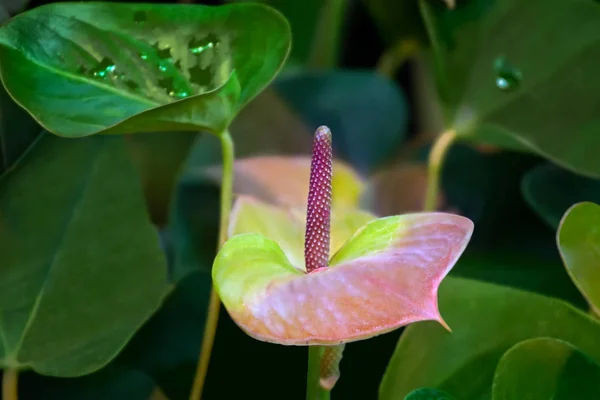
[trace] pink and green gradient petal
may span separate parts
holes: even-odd
[[[263,341],[289,345],[327,345],[350,342],[371,337],[417,321],[434,320],[444,324],[437,307],[437,290],[440,283],[465,249],[473,230],[473,223],[468,219],[457,215],[441,213],[421,213],[377,219],[364,226],[338,250],[329,263],[331,267],[306,274],[293,267],[279,246],[274,242],[258,234],[241,235],[231,238],[224,246],[213,264],[213,277],[216,288],[224,304],[234,321],[251,336]]]

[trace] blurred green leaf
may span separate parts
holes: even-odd
[[[170,268],[171,280],[178,281],[192,272],[199,270],[210,273],[217,248],[218,243],[220,187],[207,179],[203,181],[200,177],[190,176],[184,176],[178,184],[171,209],[170,223],[167,231],[169,240],[172,246],[172,262]]]
[[[38,375],[34,373],[23,373],[19,378],[19,400],[35,400],[39,399],[50,400],[104,400],[108,399],[115,400],[148,400],[156,385],[149,377],[142,372],[117,365],[111,364],[94,373],[79,378],[56,378]]]
[[[320,72],[316,71],[288,74],[276,80],[274,86],[288,104],[314,129],[320,125],[327,125],[333,133],[333,145],[336,156],[347,160],[356,168],[364,172],[372,170],[386,161],[395,153],[405,137],[408,125],[408,104],[402,91],[394,82],[370,71],[341,70],[333,72]]]
[[[525,147],[548,158],[566,168],[590,176],[600,176],[600,159],[596,154],[600,144],[600,104],[597,94],[600,90],[600,80],[595,79],[600,48],[600,3],[587,0],[537,0],[531,1],[509,0],[504,1],[482,0],[461,1],[453,11],[439,0],[420,0],[421,9],[429,32],[436,64],[439,90],[446,108],[447,127],[456,129],[461,136],[474,140],[499,142],[510,147]],[[531,15],[536,15],[535,25],[532,26]]]
[[[179,175],[186,159],[199,135],[194,132],[174,132],[168,135],[158,132],[152,132],[125,136],[133,161],[139,171],[148,209],[154,223],[163,228],[167,223],[170,206]]]
[[[522,182],[522,191],[527,202],[552,229],[556,230],[565,211],[574,204],[583,201],[592,201],[600,204],[600,181],[578,175],[550,163],[546,163],[538,166],[527,173]]]
[[[205,322],[211,284],[210,273],[198,270],[179,282],[174,290],[169,294],[161,308],[136,334],[116,360],[118,365],[124,365],[129,368],[141,371],[151,378],[162,389],[169,399],[174,400],[182,397],[176,393],[184,393],[185,398],[189,396],[194,368],[198,360]],[[182,366],[190,373],[180,377],[178,372]],[[213,248],[217,246],[215,241]]]
[[[120,137],[96,137],[74,140],[62,139],[46,133],[36,142],[23,159],[0,180],[0,252],[3,256],[3,267],[0,271],[0,362],[2,367],[32,369],[41,374],[67,377],[84,375],[100,368],[113,358],[137,329],[158,307],[165,290],[166,269],[164,256],[160,249],[158,237],[146,214],[137,175]]]
[[[3,87],[0,87],[0,175],[11,167],[41,133],[42,129],[32,117],[24,110],[15,103]]]
[[[283,64],[290,47],[289,26],[282,16],[270,8],[256,4],[240,4],[224,6],[88,3],[55,3],[33,9],[14,18],[0,29],[0,61],[2,80],[9,93],[47,129],[59,135],[78,137],[98,133],[130,133],[172,130],[204,130],[217,134],[223,131],[242,107],[268,84]]]
[[[557,236],[558,247],[567,270],[573,281],[587,300],[594,311],[600,315],[600,229],[600,206],[589,202],[585,202],[574,205],[566,212],[560,224]]]
[[[408,394],[403,400],[455,400],[455,398],[448,394],[440,390],[432,388],[420,388],[422,389],[417,389]]]
[[[570,400],[575,398],[579,400],[594,400],[600,398],[600,388],[597,384],[600,379],[600,367],[572,345],[566,342],[549,338],[536,338],[519,343],[506,352],[499,361],[495,374],[493,386],[493,400]]]
[[[459,399],[490,399],[493,376],[496,365],[503,353],[515,344],[526,339],[544,336],[568,341],[589,355],[596,361],[600,360],[600,322],[560,300],[501,286],[449,276],[440,287],[439,300],[441,313],[454,331],[450,333],[430,321],[411,325],[404,332],[389,364],[380,388],[380,399],[399,399],[419,387],[432,387],[446,391]]]

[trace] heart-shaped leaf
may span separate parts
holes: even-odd
[[[498,364],[494,378],[492,400],[545,400],[549,399],[558,400],[570,400],[575,398],[579,400],[594,400],[600,398],[600,389],[597,384],[600,379],[600,366],[569,343],[551,338],[538,338],[524,341],[514,346],[503,355]]]
[[[433,320],[444,323],[437,309],[437,287],[456,261],[466,246],[473,230],[473,222],[463,217],[451,214],[429,213],[390,217],[369,222],[357,231],[335,254],[329,262],[330,268],[306,274],[301,266],[293,265],[276,242],[258,233],[249,233],[234,236],[226,242],[217,256],[212,270],[214,283],[224,305],[236,323],[250,335],[260,340],[284,344],[334,344],[358,340],[387,332],[416,321]]]
[[[439,300],[442,315],[453,329],[452,334],[448,334],[436,324],[425,322],[408,327],[400,339],[380,387],[380,400],[401,398],[417,388],[432,387],[446,391],[459,399],[490,399],[494,372],[499,359],[506,350],[521,341],[542,336],[555,338],[570,342],[598,362],[600,358],[600,322],[562,301],[532,293],[497,285],[460,278],[448,277],[440,287]]]
[[[45,133],[26,154],[0,181],[0,253],[4,259],[0,272],[0,366],[21,369],[30,368],[41,374],[66,377],[84,375],[101,367],[114,357],[136,330],[157,308],[165,292],[166,267],[156,231],[148,220],[137,174],[129,158],[122,138],[99,136],[76,140],[64,139]]]
[[[335,156],[349,162],[363,173],[372,171],[390,158],[402,143],[408,127],[408,106],[403,92],[394,82],[371,71],[351,70],[341,70],[333,72],[323,72],[315,71],[289,74],[279,77],[274,83],[275,88],[287,102],[306,122],[310,126],[326,125],[336,134],[333,143]]]
[[[289,26],[283,17],[271,8],[258,4],[239,4],[223,6],[89,3],[56,3],[39,7],[15,17],[0,29],[0,56],[1,78],[9,93],[47,129],[59,135],[77,137],[98,133],[129,133],[174,130],[203,130],[218,134],[226,128],[237,112],[271,80],[283,64],[290,47]]]
[[[575,174],[550,163],[546,163],[538,166],[526,174],[522,181],[522,191],[528,203],[553,230],[557,229],[560,221],[566,210],[576,203],[584,201],[589,201],[600,203],[600,181]]]
[[[588,301],[593,310],[600,315],[600,232],[598,228],[600,224],[600,206],[593,203],[585,202],[574,205],[566,212],[560,224],[557,236],[558,247],[568,273],[575,284]]]
[[[447,127],[455,129],[461,137],[494,142],[509,147],[523,147],[542,155],[567,168],[591,176],[600,177],[600,160],[596,151],[600,146],[600,102],[597,95],[600,90],[600,81],[597,77],[597,55],[600,50],[600,3],[587,0],[512,0],[500,1],[476,0],[461,2],[452,11],[439,0],[419,0],[430,37],[437,68],[439,88],[446,110]],[[536,15],[535,28],[531,23],[531,15]]]

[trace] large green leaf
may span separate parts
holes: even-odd
[[[10,94],[46,128],[59,135],[78,137],[98,133],[128,133],[173,130],[204,130],[219,134],[226,128],[238,110],[259,92],[275,75],[286,58],[290,45],[289,26],[283,17],[271,8],[257,4],[241,4],[222,6],[90,3],[56,3],[37,8],[15,17],[0,29],[0,63],[2,80]]]
[[[135,331],[157,308],[165,292],[166,268],[164,256],[160,249],[158,237],[146,214],[138,176],[128,156],[122,138],[101,136],[75,140],[59,138],[46,133],[35,144],[21,161],[0,180],[0,253],[3,257],[0,278],[0,366],[21,369],[30,368],[42,374],[58,376],[77,376],[92,372],[106,364],[125,344]]]
[[[600,322],[560,300],[501,286],[465,279],[449,277],[440,287],[439,302],[441,313],[454,331],[449,333],[435,323],[422,322],[409,326],[403,334],[388,367],[380,388],[381,399],[399,399],[418,387],[433,387],[446,391],[459,399],[489,399],[495,367],[504,352],[520,341],[541,336],[550,337],[568,341],[592,357],[596,362],[600,360]]]
[[[600,367],[572,345],[566,342],[549,338],[538,338],[521,342],[510,349],[501,358],[496,370],[493,387],[493,400],[569,400],[573,399],[584,400],[594,400],[600,398],[600,388],[597,384],[600,379]]]
[[[557,243],[566,268],[573,281],[587,300],[594,311],[600,315],[600,229],[600,206],[593,203],[585,202],[574,205],[566,212],[560,224],[557,236]]]
[[[43,376],[31,372],[20,374],[19,379],[19,400],[34,400],[38,399],[51,400],[104,400],[108,399],[115,400],[148,400],[156,385],[148,376],[141,371],[128,368],[113,363],[91,374],[76,378],[59,378]]]
[[[525,147],[544,156],[569,169],[591,176],[600,176],[600,159],[595,152],[600,145],[600,103],[597,94],[600,90],[600,79],[596,79],[600,41],[600,3],[587,0],[507,0],[503,1],[485,0],[461,1],[453,11],[439,0],[419,0],[430,37],[437,66],[439,88],[445,105],[448,128],[455,128],[461,136],[475,140],[493,141],[511,147]],[[532,26],[532,15],[536,16]]]
[[[327,125],[333,133],[333,145],[336,156],[347,160],[354,166],[364,172],[371,171],[390,159],[402,143],[408,127],[408,106],[403,92],[394,82],[370,71],[352,70],[342,70],[333,72],[306,72],[286,75],[276,80],[274,84],[275,88],[295,111],[312,127]]]
[[[584,201],[592,201],[600,204],[600,181],[574,174],[553,164],[547,163],[536,167],[526,174],[522,182],[522,190],[525,198],[529,204],[552,229],[556,230],[562,217],[567,209],[576,203]]]

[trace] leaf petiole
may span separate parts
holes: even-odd
[[[428,177],[427,190],[424,204],[423,211],[433,211],[436,209],[439,189],[440,185],[440,177],[443,164],[448,150],[455,140],[457,136],[455,130],[448,130],[441,134],[436,140],[429,154],[428,167]]]
[[[3,371],[2,384],[2,400],[18,400],[18,371],[15,369],[6,369]]]
[[[210,298],[200,356],[190,396],[190,400],[199,400],[201,397],[209,364],[213,344],[216,332],[220,307],[220,300],[214,286],[211,290]],[[219,241],[218,246],[219,248],[226,242],[230,215],[232,204],[233,167],[234,159],[234,145],[230,134],[227,129],[220,135],[223,161],[221,192],[220,207]]]

